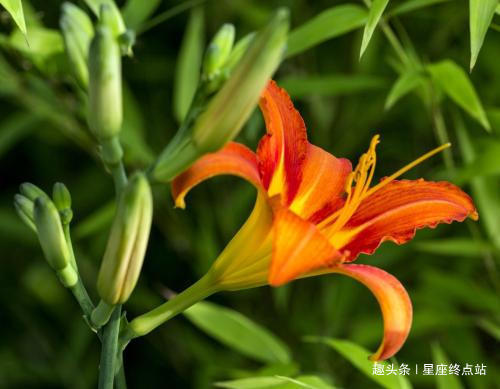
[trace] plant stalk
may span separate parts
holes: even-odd
[[[99,374],[98,389],[113,389],[115,375],[115,371],[117,359],[118,342],[118,338],[120,326],[121,314],[121,306],[117,306],[112,315],[108,323],[104,327],[102,343],[101,360],[100,358]]]
[[[177,315],[196,303],[218,291],[217,286],[211,274],[207,273],[204,277],[184,291],[156,308],[132,320],[120,335],[120,349],[123,350],[131,339],[138,337],[144,336],[159,326]]]

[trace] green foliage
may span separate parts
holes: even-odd
[[[174,80],[174,94],[173,98],[174,106],[174,114],[179,122],[183,120],[187,113],[193,99],[198,83],[204,46],[203,42],[204,36],[204,25],[203,8],[197,7],[191,11],[184,35],[176,64],[176,74]]]
[[[289,38],[286,56],[291,57],[309,49],[326,40],[336,37],[353,30],[359,27],[365,23],[367,19],[367,12],[360,6],[350,4],[348,5],[336,6],[321,12],[313,18],[291,32]]]
[[[198,83],[202,56],[211,38],[224,23],[234,23],[237,41],[260,29],[278,7],[290,6],[291,35],[275,80],[289,91],[307,126],[310,141],[337,156],[356,162],[374,133],[381,133],[375,182],[446,140],[454,146],[444,158],[437,156],[406,174],[405,178],[446,179],[462,187],[473,199],[479,210],[479,221],[448,225],[417,232],[415,240],[401,248],[387,241],[373,256],[360,256],[359,262],[382,267],[403,282],[414,304],[414,325],[405,345],[390,364],[422,367],[424,363],[487,364],[487,376],[424,376],[420,373],[404,377],[373,375],[368,355],[378,347],[382,330],[379,307],[364,287],[335,276],[300,280],[278,289],[264,287],[247,291],[219,294],[195,306],[126,350],[129,387],[221,388],[450,388],[495,389],[500,381],[498,342],[500,338],[500,145],[499,67],[498,62],[500,7],[496,1],[413,0],[364,2],[360,1],[215,0],[119,0],[124,24],[138,35],[133,57],[123,57],[123,124],[120,135],[127,171],[147,169],[174,135],[191,102]],[[78,82],[65,52],[59,23],[61,2],[0,1],[4,15],[0,39],[0,249],[2,253],[0,302],[2,339],[0,343],[0,388],[96,388],[100,344],[81,318],[81,312],[45,261],[35,234],[17,216],[11,202],[21,182],[28,180],[48,190],[55,181],[63,181],[72,194],[72,237],[82,279],[97,302],[95,281],[115,211],[113,185],[104,171],[95,139],[90,135],[86,115],[89,96]],[[125,308],[129,320],[162,303],[170,288],[181,292],[203,275],[246,218],[255,198],[254,188],[238,179],[224,176],[193,190],[187,211],[174,210],[168,185],[154,185],[155,218],[141,277]],[[260,113],[253,114],[237,139],[254,149],[264,131]],[[102,2],[115,5],[111,0],[75,1],[95,24]],[[464,71],[470,62],[473,73]]]
[[[364,30],[363,37],[361,45],[360,54],[361,58],[366,49],[371,39],[373,33],[385,9],[389,2],[389,0],[374,0],[371,5],[369,11],[368,18]]]
[[[436,84],[458,105],[462,108],[474,118],[480,122],[487,131],[491,130],[490,125],[476,91],[464,70],[452,61],[447,60],[430,65],[427,68]]]
[[[381,386],[390,389],[411,389],[411,386],[404,376],[388,375],[377,375],[373,374],[373,368],[374,362],[369,360],[370,352],[358,345],[348,341],[330,338],[307,337],[305,340],[309,342],[319,343],[323,343],[329,346],[338,352],[341,356],[345,358],[362,373]],[[384,367],[388,365],[388,362],[380,362]]]
[[[283,343],[265,328],[258,325],[239,313],[230,309],[221,307],[211,303],[201,301],[184,312],[188,319],[203,330],[224,344],[239,351],[245,355],[262,362],[274,363],[278,362],[283,363],[288,363],[291,359],[289,351]]]
[[[22,33],[26,36],[27,33],[25,19],[23,10],[22,1],[20,0],[0,0],[0,4],[7,10]]]
[[[471,48],[470,69],[472,70],[475,64],[487,32],[498,4],[498,0],[469,0],[470,16],[470,34]]]

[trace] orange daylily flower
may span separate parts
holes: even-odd
[[[477,220],[478,216],[471,198],[457,187],[447,182],[431,182],[422,180],[394,180],[400,175],[425,159],[449,146],[444,144],[370,188],[376,162],[375,148],[380,139],[377,135],[373,138],[368,151],[362,155],[354,172],[348,159],[337,158],[308,142],[305,124],[286,92],[271,81],[263,92],[260,103],[267,130],[260,142],[256,154],[240,143],[232,142],[219,151],[203,157],[172,182],[172,193],[177,207],[185,208],[184,197],[191,188],[207,178],[222,174],[230,174],[243,177],[258,189],[256,204],[248,220],[224,250],[214,264],[211,271],[217,279],[219,290],[235,290],[267,284],[278,286],[297,278],[328,273],[339,273],[352,277],[368,287],[379,302],[384,320],[384,335],[381,345],[371,359],[376,360],[388,359],[400,349],[408,336],[412,320],[412,305],[406,290],[395,277],[376,267],[351,263],[361,254],[372,254],[384,240],[402,244],[412,239],[417,229],[470,218]]]

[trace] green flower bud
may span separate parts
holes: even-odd
[[[262,91],[278,66],[285,50],[289,25],[289,13],[287,9],[280,9],[274,15],[268,24],[252,38],[247,38],[240,46],[232,61],[236,64],[230,77],[219,91],[212,99],[205,109],[188,128],[182,127],[172,141],[164,150],[158,159],[151,173],[152,178],[162,182],[169,181],[183,171],[204,154],[218,150],[237,135],[257,104]],[[244,53],[239,61],[237,60],[243,51]],[[249,46],[245,52],[245,45]]]
[[[285,9],[279,9],[275,14],[267,26],[256,35],[250,46],[237,65],[229,79],[209,104],[205,112],[200,115],[195,124],[193,131],[193,140],[198,150],[204,153],[217,151],[237,135],[257,104],[262,91],[278,66],[285,50],[289,25],[289,12]]]
[[[60,25],[63,35],[65,47],[72,69],[79,84],[85,89],[88,87],[88,72],[87,61],[90,42],[94,34],[92,22],[88,15],[81,9],[72,3],[66,2],[62,4],[62,15],[60,21]]]
[[[34,202],[34,222],[36,226],[41,247],[46,259],[49,264],[56,272],[64,286],[69,287],[74,286],[78,280],[78,276],[75,270],[70,263],[70,252],[66,242],[59,214],[53,202],[48,197],[40,196]]]
[[[216,76],[229,57],[233,46],[235,34],[235,27],[231,24],[224,24],[215,35],[208,47],[205,54],[202,67],[202,80],[211,80]]]
[[[121,58],[119,46],[109,27],[102,23],[97,27],[95,35],[90,45],[89,58],[89,114],[88,119],[90,128],[93,133],[100,141],[104,140],[108,140],[118,135],[121,129],[122,121],[122,99]]]
[[[100,6],[98,10],[98,15],[101,23],[107,26],[111,29],[113,36],[116,38],[125,33],[127,30],[120,11],[113,0],[105,1],[101,0]]]
[[[73,213],[71,207],[71,196],[69,191],[66,186],[62,183],[55,183],[53,189],[53,199],[54,203],[60,214],[61,218],[62,224],[65,225],[70,223],[73,216]]]
[[[20,193],[30,200],[34,202],[38,197],[43,197],[48,198],[47,194],[42,190],[38,187],[31,183],[24,183],[20,185]]]
[[[239,40],[236,44],[231,52],[229,57],[224,65],[222,70],[228,74],[228,75],[232,72],[243,56],[248,49],[250,45],[255,37],[256,33],[253,32],[248,34]]]
[[[36,227],[34,223],[34,206],[33,201],[22,195],[16,194],[14,197],[14,205],[17,213],[24,223],[36,233]]]
[[[131,178],[127,186],[120,196],[117,210],[111,230],[106,249],[98,276],[97,287],[100,296],[106,303],[111,305],[124,303],[129,297],[136,285],[142,266],[149,236],[152,219],[153,203],[151,191],[148,181],[142,173],[138,173]]]

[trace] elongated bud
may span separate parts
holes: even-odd
[[[268,24],[260,31],[256,35],[239,61],[235,58],[236,65],[232,74],[219,91],[211,100],[204,111],[199,115],[189,130],[180,131],[173,140],[161,154],[151,174],[154,179],[164,182],[171,180],[204,154],[218,150],[237,135],[256,106],[262,91],[278,66],[285,50],[289,25],[289,13],[287,9],[280,9],[274,15]]]
[[[38,233],[40,243],[46,259],[49,264],[56,272],[64,286],[69,287],[74,286],[78,280],[78,276],[75,270],[70,263],[70,254],[63,231],[59,214],[55,206],[47,197],[41,196],[34,201],[34,220]]]
[[[90,42],[94,34],[92,22],[88,15],[81,9],[72,3],[66,2],[62,6],[62,15],[60,21],[60,25],[63,35],[65,47],[73,71],[78,82],[82,88],[86,89],[88,86],[88,71],[87,62]]]
[[[69,191],[66,186],[62,183],[59,182],[54,184],[53,191],[53,199],[54,203],[60,214],[62,223],[64,225],[68,224],[72,221],[73,213],[71,207],[71,196]]]
[[[34,223],[34,205],[33,201],[22,195],[16,194],[14,197],[14,205],[17,213],[24,223],[31,229],[36,233],[36,227]]]
[[[39,197],[44,197],[48,198],[48,195],[41,189],[35,185],[31,183],[24,183],[20,185],[20,193],[30,200],[34,201]]]
[[[100,22],[104,24],[110,28],[114,37],[117,38],[123,34],[127,31],[123,18],[120,11],[113,0],[110,1],[102,2],[99,7],[98,14]]]
[[[203,62],[202,80],[212,80],[219,72],[228,59],[230,55],[233,46],[235,34],[235,27],[231,24],[224,24],[216,34],[210,43],[206,51]]]
[[[216,151],[237,135],[257,104],[262,91],[280,63],[286,44],[289,21],[289,12],[285,9],[279,9],[266,27],[258,33],[247,51],[237,65],[229,79],[213,99],[205,111],[197,120],[193,132],[193,139],[198,149],[206,153]]]
[[[228,75],[232,72],[241,59],[248,49],[250,45],[255,37],[256,33],[254,32],[248,34],[239,40],[234,47],[231,52],[229,57],[221,70]]]
[[[122,101],[121,58],[119,46],[116,39],[113,35],[111,29],[103,23],[100,23],[96,30],[95,35],[90,45],[89,58],[89,114],[88,119],[90,128],[94,135],[101,141],[110,139],[116,136],[120,132],[122,123]]]
[[[152,194],[148,181],[142,173],[138,173],[130,179],[129,183],[120,196],[119,202],[106,249],[102,262],[97,283],[97,287],[100,297],[109,305],[124,303],[129,297],[136,285],[142,266],[149,236],[152,218],[153,206]]]

